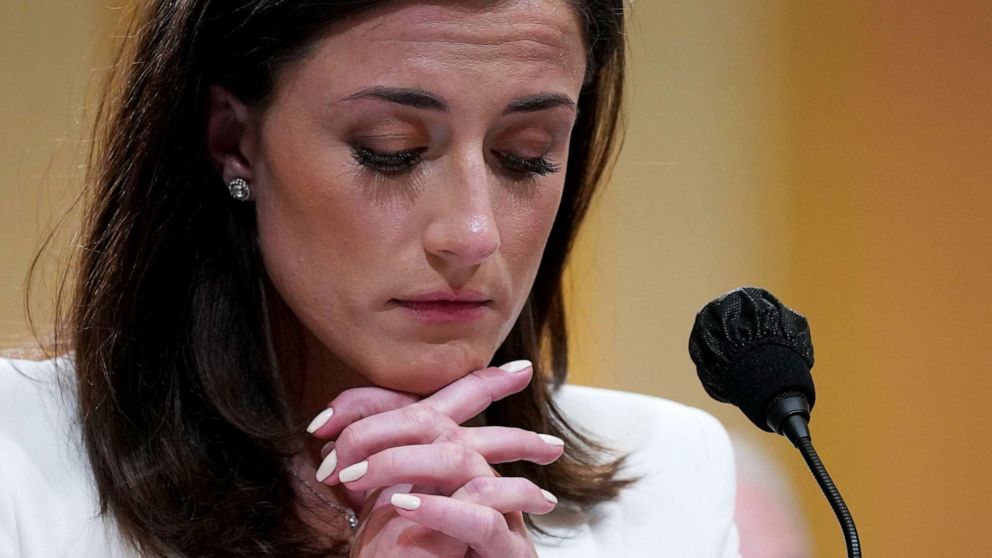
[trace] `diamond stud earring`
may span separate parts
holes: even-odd
[[[247,182],[242,178],[239,177],[232,180],[227,184],[230,196],[237,201],[250,201],[252,198],[252,192]]]

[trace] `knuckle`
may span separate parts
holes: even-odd
[[[498,494],[498,490],[493,478],[477,477],[471,480],[462,487],[462,490],[469,501],[480,504],[493,502]]]
[[[465,436],[460,428],[451,428],[443,431],[435,441],[442,443],[448,443],[463,444],[467,441]]]
[[[420,429],[425,429],[435,425],[438,421],[438,413],[433,408],[426,404],[422,403],[416,403],[406,407],[407,420]]]
[[[446,443],[443,446],[442,454],[446,464],[451,470],[460,471],[470,470],[476,462],[475,458],[476,454],[466,447],[460,444]]]
[[[347,452],[349,449],[360,448],[365,437],[362,426],[356,422],[346,427],[337,438],[336,445],[339,455],[344,451]]]

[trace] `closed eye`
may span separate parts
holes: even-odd
[[[422,154],[426,151],[427,147],[391,152],[379,152],[358,144],[352,146],[352,156],[358,164],[371,170],[388,175],[401,174],[413,168],[422,161]]]
[[[542,157],[526,158],[507,153],[499,152],[494,153],[500,161],[501,166],[507,171],[518,176],[520,179],[532,178],[536,176],[546,176],[558,172],[560,167],[546,158]]]
[[[399,175],[411,170],[423,161],[422,155],[426,151],[427,147],[390,152],[380,152],[364,146],[356,144],[352,146],[352,156],[358,164],[373,171],[387,175]],[[493,152],[503,170],[512,175],[515,179],[520,180],[532,179],[537,176],[546,176],[560,171],[560,166],[552,162],[545,157],[520,157],[506,152]]]

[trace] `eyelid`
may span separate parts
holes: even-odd
[[[516,157],[527,159],[534,159],[546,157],[554,150],[555,146],[553,142],[535,143],[530,143],[525,142],[517,144],[512,150],[501,151],[510,154]]]
[[[432,138],[429,130],[423,122],[412,120],[391,115],[376,114],[361,114],[354,123],[348,126],[345,137],[349,138],[349,143],[362,143],[386,149],[386,146],[415,146],[429,143]]]
[[[497,137],[520,141],[542,143],[555,143],[570,137],[575,122],[572,118],[564,119],[557,117],[549,117],[530,114],[525,118],[514,118],[506,123],[500,130]]]
[[[423,162],[423,154],[428,150],[426,146],[407,150],[381,151],[356,141],[351,143],[352,156],[356,164],[365,169],[386,176],[400,176],[412,171]],[[561,166],[547,158],[547,153],[533,157],[496,150],[491,150],[501,168],[516,181],[533,181],[538,177],[542,177],[557,173],[561,170]]]
[[[385,131],[377,133],[370,133],[356,134],[352,136],[353,141],[369,141],[398,139],[405,140],[417,140],[424,141],[421,134],[392,131]]]
[[[394,154],[406,151],[411,151],[419,149],[424,149],[428,141],[418,136],[395,134],[367,134],[365,135],[355,136],[348,142],[352,147],[359,146],[376,152],[380,154]]]

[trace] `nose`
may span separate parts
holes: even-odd
[[[469,267],[479,265],[496,253],[500,246],[500,236],[494,213],[488,173],[484,162],[479,162],[483,164],[468,163],[461,165],[462,170],[455,173],[455,178],[438,190],[439,196],[435,198],[432,216],[424,232],[423,244],[426,252],[450,265],[458,267]]]

